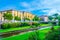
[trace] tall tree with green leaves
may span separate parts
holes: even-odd
[[[17,16],[16,15],[14,19],[18,21],[22,20],[21,19],[21,18]]]
[[[57,29],[53,31],[51,29],[47,34],[45,38],[45,40],[60,40],[60,28]]]
[[[51,20],[54,18],[52,16],[48,16],[48,19]]]
[[[60,14],[56,13],[52,15],[52,17],[53,15],[55,19],[58,19],[58,15]]]
[[[56,13],[48,17],[50,21],[51,20],[54,19],[58,19],[58,13]]]
[[[4,13],[3,17],[5,18],[3,19],[12,20],[13,18],[13,17],[12,13],[8,12],[6,13]]]
[[[24,20],[29,20],[30,22],[30,19],[28,18],[24,18]]]
[[[37,16],[36,15],[33,19],[33,21],[39,21],[41,19]]]
[[[59,18],[60,18],[58,13],[54,13],[56,14],[53,14],[55,21],[58,20],[56,23],[58,23],[59,20],[60,22]]]
[[[60,14],[58,17],[58,24],[60,27]]]

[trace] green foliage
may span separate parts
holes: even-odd
[[[22,23],[3,23],[2,25],[2,29],[6,29],[11,28],[20,27],[20,24]]]
[[[51,24],[55,26],[56,24],[56,20],[60,20],[59,17],[58,13],[56,13],[48,17],[50,21]],[[53,18],[53,22],[52,20]],[[60,23],[59,22],[59,24],[60,24]]]
[[[58,20],[60,20],[60,14],[58,17]]]
[[[3,17],[5,18],[3,19],[12,20],[13,17],[11,13],[7,12],[8,13],[4,13]]]
[[[24,20],[31,20],[28,18],[24,18]]]
[[[14,28],[18,27],[22,27],[31,26],[31,24],[28,23],[30,22],[21,22],[23,23],[18,22],[14,23],[16,22],[12,23],[3,23],[2,25],[2,29]],[[41,24],[35,22],[33,23],[32,23],[32,27],[37,27]]]
[[[55,17],[53,18],[58,19],[58,13],[56,13],[52,15]]]
[[[60,28],[58,29],[53,31],[49,31],[46,36],[45,40],[60,40]]]
[[[34,22],[33,21],[32,26],[36,26],[36,27],[40,25],[40,23]]]
[[[9,23],[4,23],[0,26],[2,26],[2,29],[6,29],[10,28]]]
[[[28,38],[28,40],[40,40],[40,36],[38,35],[40,35],[38,31],[34,31]]]
[[[51,20],[54,18],[51,16],[48,17],[50,21]]]
[[[33,19],[33,21],[39,21],[41,19],[39,17],[35,16]]]
[[[19,21],[20,19],[21,21],[21,18],[17,16],[16,15],[14,19]]]
[[[20,27],[21,23],[17,22],[18,23],[11,23],[11,28]]]
[[[18,22],[14,23],[3,23],[2,25],[2,29],[14,28],[19,27],[23,27],[30,26],[30,24],[26,22],[20,23],[21,22]]]
[[[26,26],[30,26],[30,24],[26,22],[22,22],[24,23],[21,23],[20,27],[21,25],[21,27]]]
[[[58,22],[60,27],[60,14],[58,17]]]
[[[58,15],[59,17],[58,13],[57,13],[53,14],[53,15],[48,17],[50,21],[51,20],[54,19],[58,19]]]

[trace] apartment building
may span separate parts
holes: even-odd
[[[14,21],[14,17],[17,16],[21,18],[22,21],[24,18],[29,18],[31,21],[33,19],[35,15],[32,14],[28,12],[23,11],[11,10],[6,10],[4,11],[0,11],[0,21],[4,21],[5,20],[3,16],[4,14],[4,13],[8,12],[12,14],[13,15],[13,19]]]
[[[40,15],[41,21],[48,22],[49,20],[47,15],[42,15],[41,17]]]

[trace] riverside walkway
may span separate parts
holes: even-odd
[[[47,28],[51,28],[51,26],[49,27],[45,26],[47,27],[44,26],[42,27],[33,28],[21,30],[12,31],[3,33],[0,33],[0,37],[4,38],[15,35],[27,32],[37,30],[42,30]]]

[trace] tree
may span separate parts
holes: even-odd
[[[58,29],[53,31],[49,31],[46,36],[45,39],[46,40],[60,40],[60,28]]]
[[[48,17],[49,19],[50,20],[54,19],[58,19],[58,13],[57,13],[53,14],[53,15]]]
[[[58,22],[60,27],[60,14],[58,17]]]
[[[24,18],[24,20],[31,20],[28,18]]]
[[[54,19],[58,19],[58,13],[57,13],[53,14],[53,15],[48,17],[49,19],[50,20]]]
[[[56,14],[53,14],[53,15],[55,19],[55,21],[58,20],[56,23],[57,24],[58,22],[60,26],[60,16],[57,12]]]
[[[58,20],[60,20],[60,14],[58,17]]]
[[[58,16],[58,13],[56,13],[48,17],[50,21],[53,19],[53,21],[51,23],[54,25],[55,25],[59,22],[57,22],[59,14]]]
[[[52,15],[55,17],[53,18],[58,19],[58,13],[56,13]]]
[[[39,31],[35,30],[28,38],[28,40],[41,40],[39,35],[40,35]]]
[[[48,16],[48,19],[51,20],[54,18],[52,16]]]
[[[22,19],[21,18],[17,16],[16,15],[14,19],[18,21]]]
[[[8,12],[6,14],[5,12],[3,16],[5,18],[3,19],[12,20],[13,16],[12,17],[12,13]]]
[[[33,21],[39,21],[41,19],[39,17],[35,16],[33,19]]]

